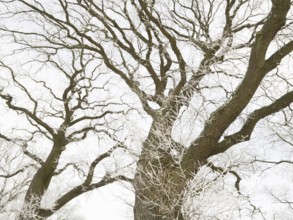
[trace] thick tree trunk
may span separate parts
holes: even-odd
[[[186,181],[182,172],[178,167],[172,156],[164,146],[174,144],[174,141],[169,136],[161,137],[163,136],[157,137],[161,134],[157,129],[152,129],[147,139],[144,144],[143,150],[138,164],[134,182],[135,192],[136,190],[136,196],[134,208],[134,220],[183,220],[183,216],[181,210],[182,199]]]
[[[146,203],[136,196],[134,210],[134,220],[184,220],[183,216],[180,209],[177,211],[174,210],[174,213],[169,213],[169,216],[166,216],[161,213],[160,212],[160,207],[156,207],[152,205]]]
[[[134,219],[137,220],[159,220],[163,219],[159,212],[158,207],[154,207],[150,205],[149,205],[141,200],[138,196],[136,196],[134,210]]]
[[[173,195],[166,195],[167,190],[164,193],[161,188],[164,187],[164,184],[155,187],[150,183],[148,184],[152,185],[149,189],[144,186],[140,188],[136,186],[136,195],[134,209],[134,219],[137,220],[184,220],[181,208],[181,203],[177,204],[177,200],[181,199],[182,192],[177,192],[173,191]]]
[[[194,176],[202,165],[206,163],[207,158],[211,155],[212,147],[205,147],[207,146],[203,140],[197,147],[197,152],[189,156],[192,156],[187,164],[183,163],[172,155],[170,149],[178,148],[183,150],[184,147],[174,141],[171,136],[172,119],[166,117],[161,120],[154,121],[151,128],[148,136],[143,145],[143,148],[137,166],[136,174],[134,180],[134,185],[136,196],[134,208],[134,220],[184,220],[184,216],[182,206],[188,183]],[[192,169],[188,169],[192,163]]]
[[[42,220],[47,218],[49,216],[44,216],[43,213],[46,213],[41,208],[41,204],[42,198],[48,188],[50,183],[58,164],[60,158],[66,144],[64,134],[64,132],[59,132],[54,138],[54,143],[52,148],[45,162],[41,166],[34,176],[27,191],[22,209],[20,214],[17,219],[20,220]]]

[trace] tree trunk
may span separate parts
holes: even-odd
[[[134,219],[137,220],[159,220],[163,219],[159,212],[158,207],[151,207],[153,206],[146,204],[148,203],[144,203],[141,199],[136,196],[134,210]]]
[[[163,216],[161,212],[160,214],[160,209],[159,207],[155,207],[142,201],[138,196],[136,196],[134,208],[134,220],[184,220],[181,210],[174,212],[174,214],[170,213],[168,214],[172,216]]]
[[[44,211],[41,207],[42,198],[48,188],[50,183],[58,164],[60,158],[66,144],[64,134],[64,132],[59,132],[54,138],[54,143],[52,148],[45,162],[41,166],[36,173],[33,178],[26,193],[23,207],[20,214],[17,219],[20,220],[42,220],[48,217],[43,215]]]
[[[167,117],[166,121],[162,120],[154,121],[151,128],[148,136],[143,145],[143,148],[137,166],[136,174],[134,178],[134,185],[136,196],[134,208],[134,220],[184,220],[184,214],[182,208],[182,206],[188,182],[192,179],[199,169],[200,166],[205,164],[207,159],[211,154],[212,148],[207,146],[205,141],[199,143],[196,154],[189,155],[193,157],[183,162],[190,162],[185,164],[173,155],[170,150],[178,148],[182,150],[185,148],[171,138],[171,128],[172,123],[165,123],[172,121]],[[184,153],[179,150],[179,154]],[[191,165],[192,163],[192,169],[190,169]],[[209,140],[208,138],[204,140]]]
[[[134,220],[183,220],[183,216],[181,212],[182,199],[186,181],[183,174],[167,149],[162,148],[175,142],[169,137],[158,137],[159,132],[152,130],[144,144],[140,159],[138,163],[137,169],[134,181],[134,185],[136,193],[136,196],[134,208]]]

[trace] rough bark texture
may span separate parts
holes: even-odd
[[[39,219],[44,219],[78,196],[118,180],[133,182],[136,193],[134,212],[134,220],[182,220],[186,218],[182,206],[188,183],[194,178],[202,166],[208,163],[210,157],[224,152],[240,142],[248,141],[258,121],[289,106],[293,101],[293,93],[286,91],[284,96],[274,99],[270,105],[260,108],[252,112],[237,132],[224,138],[223,134],[236,119],[243,116],[243,111],[251,101],[263,80],[269,72],[278,67],[283,58],[293,51],[293,40],[285,39],[282,32],[280,47],[268,58],[267,50],[286,23],[286,16],[292,4],[290,0],[271,0],[272,4],[270,12],[265,18],[262,12],[258,12],[254,3],[259,1],[206,1],[190,1],[170,0],[167,4],[163,1],[148,1],[142,0],[120,1],[112,0],[55,1],[56,9],[40,0],[25,0],[13,1],[5,0],[1,18],[7,19],[12,18],[33,21],[38,28],[18,30],[0,25],[0,32],[5,38],[9,35],[12,41],[41,54],[38,64],[45,67],[47,62],[56,67],[68,84],[60,97],[44,82],[35,82],[39,85],[43,83],[45,90],[53,101],[46,100],[46,106],[50,103],[51,112],[43,113],[46,109],[41,108],[37,98],[34,98],[26,87],[19,82],[16,72],[0,62],[10,73],[9,80],[28,97],[33,106],[28,108],[18,106],[16,101],[6,88],[0,90],[0,97],[9,109],[19,114],[25,115],[38,132],[51,140],[52,148],[44,161],[32,154],[27,155],[38,164],[37,170],[30,184],[25,197],[25,202]],[[116,143],[115,147],[92,160],[81,184],[73,187],[56,199],[54,206],[47,209],[42,209],[41,203],[54,175],[58,176],[56,169],[65,147],[69,143],[86,139],[90,132],[108,136]],[[136,173],[133,181],[126,177],[105,175],[99,182],[95,182],[94,172],[99,163],[112,154],[115,149],[130,149],[125,140],[121,140],[115,136],[120,133],[118,118],[114,117],[113,129],[110,115],[127,114],[133,109],[152,118],[152,124],[138,160]],[[181,124],[181,112],[189,108],[191,99],[202,96],[204,107],[196,109],[202,124],[200,136],[192,138],[190,146],[183,146],[175,141],[171,135],[178,118]],[[226,103],[219,107],[216,99],[205,96],[205,89],[218,92],[217,87],[203,81],[215,75],[228,78],[239,82],[238,87],[232,91],[219,83],[225,94]],[[246,67],[241,73],[226,73],[226,64],[235,62],[231,57],[231,52],[250,51],[243,59]],[[59,128],[49,127],[42,115],[46,115],[63,121]],[[223,26],[216,29],[220,36],[215,36],[211,28],[219,15],[223,18]],[[141,107],[124,99],[126,93],[130,93],[140,101]],[[110,90],[122,87],[120,99],[110,99],[113,94]],[[18,220],[35,219],[26,212],[25,206]],[[32,143],[36,134],[32,131],[30,140],[26,140],[26,146],[20,144],[24,151],[29,149],[27,143]],[[247,29],[251,36],[238,42],[238,36]],[[20,143],[19,139],[8,138],[0,133],[0,138],[13,143]],[[67,57],[63,60],[68,51],[72,52],[72,60],[65,64]],[[215,112],[205,109],[205,104],[211,102]],[[100,89],[102,94],[109,92],[109,97],[97,97]],[[56,110],[55,103],[62,103],[63,108]],[[116,105],[121,107],[121,111],[113,111]],[[190,54],[186,54],[186,48],[190,48]],[[113,82],[118,82],[116,86],[112,87]],[[291,31],[290,23],[286,28]],[[98,84],[106,79],[102,86]],[[292,85],[288,80],[288,89]],[[93,97],[88,97],[94,90]],[[121,126],[124,130],[123,118]],[[199,116],[204,112],[204,117]]]
[[[265,58],[267,50],[271,42],[277,33],[286,24],[286,15],[290,7],[290,0],[284,0],[280,1],[272,1],[273,5],[270,13],[260,32],[257,35],[251,50],[250,58],[246,73],[244,78],[234,93],[231,99],[216,111],[212,113],[203,130],[199,137],[193,141],[191,145],[184,155],[180,165],[180,170],[175,164],[171,165],[165,165],[162,161],[166,160],[171,162],[164,153],[158,159],[152,158],[152,150],[148,150],[150,144],[154,150],[159,142],[151,140],[152,132],[152,128],[149,137],[145,142],[135,178],[136,200],[134,210],[135,220],[144,220],[183,219],[181,212],[181,201],[183,197],[187,181],[193,178],[201,166],[205,164],[208,158],[218,150],[216,147],[221,137],[230,124],[234,121],[250,101],[265,75],[269,72],[268,66],[273,65],[272,58],[267,60]],[[145,175],[148,173],[153,173],[153,175],[161,179],[160,183],[154,181],[148,176]],[[169,194],[167,197],[163,192],[167,187]],[[167,136],[165,137],[170,139],[172,138]],[[229,149],[222,146],[220,146],[225,149]],[[168,108],[172,109],[173,105]],[[158,167],[158,170],[154,169]]]
[[[17,220],[26,220],[33,219],[31,220],[40,219],[38,220],[46,219],[47,216],[45,210],[40,210],[41,204],[41,200],[49,186],[50,183],[58,164],[58,162],[62,153],[65,149],[66,142],[65,139],[65,135],[63,131],[58,132],[53,139],[54,143],[51,151],[48,156],[46,160],[41,167],[34,176],[28,189],[25,198],[24,203],[24,207]]]
[[[154,207],[150,205],[146,204],[136,196],[135,205],[136,203],[134,210],[135,220],[162,220],[167,219],[180,220],[184,220],[183,216],[180,210],[176,212],[174,212],[174,216],[169,216],[169,217],[165,215],[163,216],[160,212],[160,211],[159,207]]]
[[[165,123],[161,120],[160,120],[153,123],[148,137],[144,143],[144,147],[139,161],[134,183],[136,191],[136,197],[134,210],[135,218],[140,220],[145,219],[149,220],[170,219],[183,219],[180,207],[181,201],[181,189],[178,189],[179,184],[173,184],[176,182],[184,183],[182,172],[178,169],[178,165],[168,150],[171,145],[177,145],[172,139],[169,132],[168,125],[172,125],[169,123]]]

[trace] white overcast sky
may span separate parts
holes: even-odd
[[[133,217],[133,210],[134,194],[129,185],[124,185],[119,183],[115,183],[98,189],[81,196],[64,208],[68,208],[69,212],[68,214],[72,220],[131,220]],[[279,169],[268,171],[261,178],[258,176],[251,176],[246,179],[243,176],[243,181],[246,185],[246,188],[258,192],[264,191],[272,187],[277,188],[291,186],[287,184],[293,181],[292,175],[283,175],[277,172],[283,172]],[[12,124],[18,125],[18,121],[14,120],[13,117],[1,118],[0,125],[0,130]],[[261,194],[255,197],[255,202],[261,204],[268,209],[275,207],[263,198]],[[255,142],[255,146],[253,146],[252,142],[247,144],[248,152],[250,147],[264,146],[270,142],[265,140]],[[9,48],[9,45],[1,43],[1,38],[0,41],[0,49],[4,50]],[[144,122],[138,123],[136,127],[146,127]],[[277,151],[271,150],[272,154],[270,158],[278,157],[278,155],[273,153]],[[56,215],[50,218],[50,220],[60,220]],[[293,219],[292,217],[287,218],[280,218],[278,219],[288,220]],[[70,179],[65,179],[64,182],[70,182]],[[267,154],[270,152],[268,148]],[[194,131],[191,130],[193,133],[194,136]]]

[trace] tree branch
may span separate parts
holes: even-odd
[[[247,71],[243,80],[234,93],[229,101],[212,113],[210,117],[205,124],[204,128],[199,137],[191,143],[191,145],[187,150],[183,158],[181,166],[189,172],[196,172],[197,169],[200,163],[210,156],[215,146],[222,135],[229,126],[238,116],[247,105],[253,96],[267,72],[264,71],[265,57],[268,47],[277,33],[285,24],[286,20],[286,16],[290,8],[290,0],[283,0],[281,1],[274,1],[269,15],[261,30],[257,36],[251,50],[251,53],[248,66]]]
[[[224,152],[234,145],[242,142],[250,140],[251,135],[258,121],[285,108],[289,106],[293,101],[293,91],[291,91],[278,99],[271,104],[267,106],[263,107],[252,112],[248,117],[241,130],[231,135],[225,137],[223,141],[219,142],[214,148],[210,156]]]
[[[47,217],[51,215],[61,208],[66,204],[75,198],[83,194],[99,188],[117,181],[123,181],[132,182],[132,179],[129,178],[124,176],[116,176],[118,177],[108,178],[110,177],[105,177],[100,181],[97,183],[93,183],[88,185],[84,183],[78,186],[77,186],[63,195],[57,199],[56,204],[52,209],[40,209],[39,211],[41,216]]]

